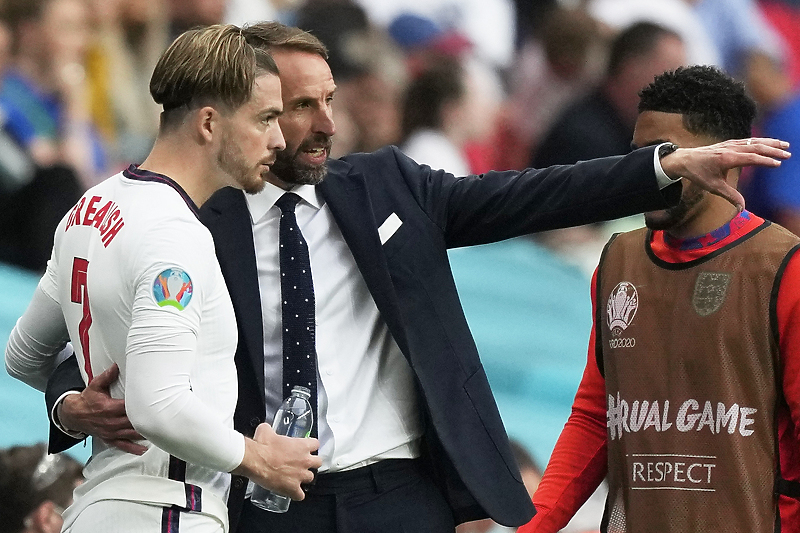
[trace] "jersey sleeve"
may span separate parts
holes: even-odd
[[[789,411],[789,416],[779,416],[779,443],[781,476],[785,479],[800,482],[800,250],[797,250],[790,259],[780,282],[776,306],[781,360],[782,389],[784,398]],[[780,510],[782,526],[787,533],[800,532],[800,500],[780,495]]]
[[[541,481],[533,497],[537,513],[529,523],[519,529],[520,533],[554,533],[564,528],[575,514],[601,483],[607,472],[607,445],[605,383],[596,363],[595,352],[595,328],[593,324],[590,336],[587,364],[572,407],[572,412],[561,433],[553,451]],[[596,271],[592,281],[592,305],[594,318],[596,277]]]
[[[144,238],[136,257],[135,294],[126,351],[125,386],[126,411],[134,427],[156,446],[185,461],[228,472],[237,467],[244,457],[244,437],[212,415],[212,411],[193,392],[190,378],[197,354],[197,337],[200,326],[201,309],[215,283],[224,283],[219,276],[215,276],[213,243],[203,228],[188,223],[185,227],[170,227],[170,231],[152,231]]]
[[[30,304],[13,329],[6,345],[5,362],[7,372],[13,377],[39,390],[44,391],[49,377],[58,361],[58,355],[65,347],[69,339],[66,324],[59,304],[43,290],[44,279],[35,290]]]

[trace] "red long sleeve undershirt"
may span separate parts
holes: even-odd
[[[593,326],[590,336],[587,364],[572,407],[572,412],[558,440],[540,484],[532,499],[538,511],[533,520],[519,529],[520,533],[549,533],[561,530],[604,479],[607,469],[607,440],[605,382],[597,366],[595,356],[595,331]],[[788,264],[780,285],[777,302],[777,311],[782,369],[783,391],[788,408],[780,410],[778,415],[781,473],[785,479],[800,480],[800,364],[800,253],[795,253]],[[655,232],[652,244],[653,252],[665,261],[676,263],[696,259],[724,246],[748,233],[763,223],[763,219],[748,213],[738,215],[731,225],[731,234],[722,240],[691,250],[682,250],[673,243],[666,243],[663,232]],[[782,495],[779,506],[783,533],[800,533],[800,502]],[[593,318],[595,314],[596,270],[591,283]],[[708,240],[701,237],[700,242],[716,240],[709,236]]]

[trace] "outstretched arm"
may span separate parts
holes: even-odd
[[[787,151],[789,143],[775,139],[759,138],[730,140],[708,146],[693,148],[681,148],[663,157],[660,162],[664,172],[671,178],[676,179],[681,177],[690,180],[697,185],[728,200],[740,209],[744,209],[745,203],[743,196],[734,188],[729,185],[725,179],[728,169],[753,165],[757,166],[778,167],[781,160],[787,159],[791,154]]]

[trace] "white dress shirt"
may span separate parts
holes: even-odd
[[[410,367],[383,320],[350,251],[329,209],[313,186],[303,185],[292,190],[302,198],[296,208],[297,222],[308,245],[315,294],[318,410],[320,452],[323,462],[320,472],[330,472],[361,467],[381,459],[418,457],[422,428],[414,379]],[[268,183],[262,192],[247,197],[253,230],[263,319],[266,420],[271,421],[282,400],[282,353],[279,254],[279,226],[280,210],[274,204],[285,191]]]

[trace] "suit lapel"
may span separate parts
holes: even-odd
[[[251,220],[244,193],[232,188],[225,188],[214,195],[201,209],[201,220],[210,230],[214,239],[217,255],[233,304],[240,334],[239,344],[244,344],[257,379],[262,396],[264,389],[263,333],[262,321],[254,318],[261,317],[261,304]]]
[[[378,232],[372,204],[363,174],[349,171],[353,168],[340,162],[330,161],[331,167],[326,178],[318,187],[336,222],[349,248],[375,302],[390,331],[403,352],[408,353],[404,330],[397,299]]]

